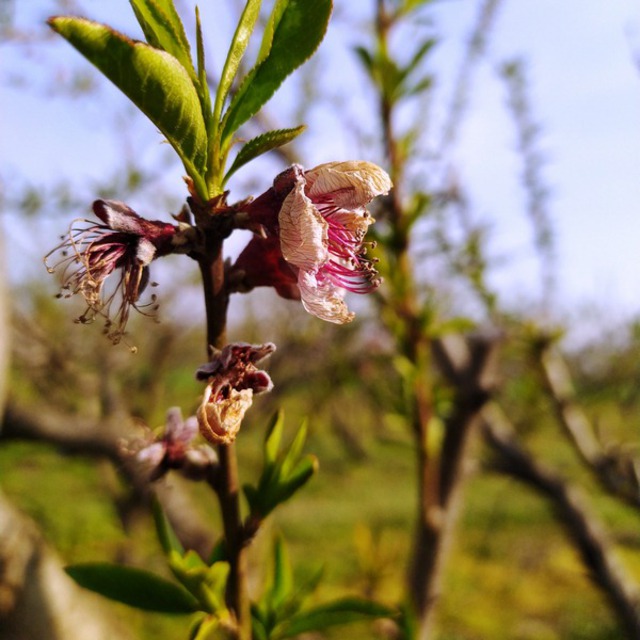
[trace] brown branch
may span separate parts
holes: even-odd
[[[594,584],[603,591],[627,632],[627,637],[633,640],[640,638],[640,596],[638,588],[614,557],[612,548],[597,520],[575,488],[559,476],[536,461],[534,457],[517,442],[514,429],[496,404],[489,404],[482,412],[482,429],[484,438],[496,456],[491,467],[529,485],[549,500],[572,542],[576,546]]]
[[[6,440],[27,440],[52,445],[72,454],[109,460],[132,489],[131,506],[148,505],[151,497],[157,495],[178,537],[186,548],[195,550],[204,557],[208,556],[213,544],[209,526],[198,514],[187,492],[179,484],[162,481],[152,485],[146,473],[131,457],[123,452],[120,446],[120,441],[131,437],[130,420],[122,419],[115,421],[97,421],[59,413],[47,407],[36,411],[26,409],[9,402],[0,427],[0,438]]]
[[[605,451],[596,437],[594,427],[578,402],[570,372],[566,363],[556,348],[547,340],[541,340],[536,350],[536,362],[542,374],[546,391],[552,403],[558,421],[585,464],[593,474],[604,490],[635,508],[640,510],[640,479],[639,475],[640,461],[619,451]]]
[[[428,460],[425,440],[423,444],[422,479],[418,490],[422,493],[421,506],[412,559],[410,579],[411,594],[420,622],[419,638],[425,639],[430,636],[434,619],[434,607],[439,597],[441,571],[455,520],[457,499],[460,492],[465,457],[472,433],[477,425],[481,409],[488,399],[495,384],[495,369],[497,349],[499,342],[498,336],[486,335],[463,336],[452,335],[433,342],[433,354],[435,363],[454,390],[453,409],[445,421],[445,436],[441,451],[437,459]]]

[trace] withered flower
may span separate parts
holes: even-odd
[[[119,342],[124,333],[131,306],[141,312],[155,311],[155,296],[151,296],[150,302],[143,305],[139,304],[140,297],[149,283],[149,265],[155,258],[171,253],[174,249],[173,241],[178,230],[176,226],[159,221],[151,221],[144,219],[124,203],[110,200],[98,200],[93,203],[93,211],[102,224],[82,219],[73,222],[67,237],[45,257],[45,263],[49,272],[62,271],[62,286],[61,297],[68,297],[80,293],[88,306],[76,322],[90,323],[98,316],[105,318],[105,332],[114,343]],[[117,270],[119,274],[118,282],[105,293],[105,282]],[[48,261],[55,255],[61,256],[59,260],[51,266]],[[112,310],[114,303],[118,308]]]
[[[245,413],[252,403],[253,395],[268,392],[274,387],[268,374],[256,366],[276,349],[272,342],[261,345],[252,345],[244,343],[234,343],[226,346],[215,354],[210,362],[200,367],[196,373],[197,379],[208,381],[202,402],[197,412],[198,422],[201,434],[211,442],[217,444],[229,444],[235,440]]]
[[[144,442],[134,443],[135,455],[136,459],[150,469],[150,480],[157,480],[172,469],[180,470],[189,478],[198,479],[204,476],[210,468],[217,464],[217,457],[215,451],[207,444],[194,445],[193,441],[198,435],[198,420],[193,416],[183,420],[180,408],[172,407],[167,412],[166,424],[161,436],[148,438]]]

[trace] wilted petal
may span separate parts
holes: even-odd
[[[303,305],[306,311],[320,319],[338,324],[350,323],[356,315],[349,311],[344,301],[345,290],[337,287],[331,282],[327,280],[319,281],[313,273],[301,271],[298,280]]]
[[[201,433],[206,439],[215,444],[229,444],[234,441],[239,430],[246,410],[251,406],[254,392],[250,389],[239,390],[231,389],[227,398],[218,398],[218,389],[213,382],[206,387],[202,403],[197,412],[197,418]]]
[[[388,193],[392,186],[389,176],[383,169],[372,163],[364,161],[345,161],[325,163],[306,172],[307,192],[313,201],[316,198],[323,199],[328,198],[337,207],[353,210],[365,206],[374,198]]]
[[[208,381],[202,402],[197,413],[199,428],[204,437],[214,444],[229,444],[235,439],[246,411],[252,404],[253,395],[271,391],[273,384],[268,374],[256,366],[276,349],[274,344],[268,343],[261,345],[252,345],[245,343],[233,343],[218,351],[210,362],[200,367],[195,374],[198,379]]]
[[[280,236],[280,242],[283,257],[290,263],[304,270],[314,270],[320,267],[328,258],[327,242],[328,238],[328,224],[304,192],[304,181],[300,180],[285,199],[279,214]]]

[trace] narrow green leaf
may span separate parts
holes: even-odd
[[[239,66],[258,18],[261,4],[261,0],[248,0],[238,23],[232,42],[230,46],[217,89],[214,113],[214,119],[217,123],[222,112],[223,105],[238,71]]]
[[[209,91],[208,81],[206,72],[204,44],[199,9],[197,5],[195,11],[196,33],[197,59],[197,64],[199,84],[199,93],[206,126],[208,130],[212,118],[211,109],[211,99]]]
[[[172,551],[181,556],[184,554],[184,548],[177,537],[158,500],[154,499],[152,502],[152,512],[158,538],[165,554],[169,555]]]
[[[265,465],[272,465],[276,463],[284,427],[284,413],[282,410],[278,410],[272,418],[267,431],[264,446],[264,453]]]
[[[415,70],[427,53],[429,53],[436,43],[436,39],[427,39],[419,46],[406,67],[402,71],[402,78],[405,78]]]
[[[154,48],[145,43],[134,41],[104,25],[83,19],[71,17],[57,17],[49,20],[50,27],[64,37],[131,99],[156,125],[178,153],[188,174],[192,177],[201,195],[207,197],[203,179],[207,158],[207,139],[205,125],[197,92],[187,72],[177,59],[169,53]]]
[[[306,440],[307,430],[306,419],[302,424],[294,439],[286,453],[281,466],[283,477],[287,477],[301,455],[302,449]]]
[[[255,65],[259,65],[267,57],[271,50],[275,31],[290,0],[276,0],[274,6],[267,22],[264,30],[260,48]]]
[[[284,9],[276,26],[268,55],[246,77],[231,102],[223,120],[222,141],[223,145],[241,125],[258,112],[261,108],[272,96],[287,76],[308,59],[316,50],[325,34],[332,8],[332,0],[290,0]]]
[[[188,614],[199,610],[198,602],[186,589],[148,572],[135,568],[105,563],[89,563],[70,566],[64,569],[79,585],[98,593],[108,598],[142,610],[180,614]]]
[[[317,471],[318,467],[318,462],[316,457],[312,455],[308,455],[299,462],[288,477],[277,486],[277,492],[273,499],[274,504],[271,506],[271,510],[281,503],[286,501],[296,492],[306,484]]]
[[[304,124],[295,128],[275,130],[264,133],[254,138],[245,144],[239,152],[224,178],[223,184],[241,167],[257,157],[269,151],[289,143],[299,135],[307,128]]]
[[[257,607],[253,606],[252,609],[252,638],[255,640],[269,640],[269,635],[265,627],[264,622],[259,616],[260,614]]]
[[[283,629],[276,635],[280,638],[291,638],[306,632],[319,631],[334,626],[386,617],[395,617],[398,613],[393,609],[377,603],[357,598],[346,598],[327,604],[318,606],[295,615],[283,625]]]
[[[271,605],[275,610],[290,597],[293,585],[293,577],[285,545],[281,537],[277,537],[274,546],[274,567],[273,584],[270,595]]]
[[[193,81],[197,78],[191,57],[190,46],[186,36],[183,24],[176,10],[172,0],[130,0],[131,5],[148,42],[152,46],[163,50],[174,56],[181,64],[189,74]]]
[[[373,57],[370,52],[366,48],[361,46],[357,46],[354,50],[363,65],[368,73],[372,76],[374,67],[374,61]]]

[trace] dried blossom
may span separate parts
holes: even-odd
[[[44,258],[49,272],[62,271],[62,286],[61,297],[68,297],[80,293],[88,306],[76,322],[90,323],[98,316],[105,318],[105,332],[114,343],[119,342],[124,333],[131,306],[144,314],[157,309],[155,296],[151,296],[150,302],[140,305],[140,297],[149,283],[149,264],[156,258],[172,252],[178,228],[168,223],[145,220],[123,202],[98,200],[93,203],[93,211],[102,224],[82,219],[73,222],[67,237]],[[105,293],[105,282],[116,271],[120,273],[117,283]],[[48,261],[54,255],[61,255],[57,263],[49,266]]]
[[[151,437],[133,447],[136,451],[136,459],[150,469],[150,480],[157,480],[172,469],[180,469],[188,477],[195,479],[203,477],[209,469],[217,464],[217,457],[214,450],[208,445],[194,445],[193,441],[198,435],[198,420],[193,416],[183,420],[181,411],[177,406],[168,409],[165,428],[159,437]]]
[[[209,381],[197,414],[201,434],[211,442],[217,444],[228,444],[234,441],[245,413],[252,403],[253,395],[270,391],[274,385],[266,372],[256,366],[276,349],[274,344],[268,343],[261,345],[251,345],[244,343],[234,343],[226,346],[215,354],[211,361],[198,369],[195,376],[199,379]]]

